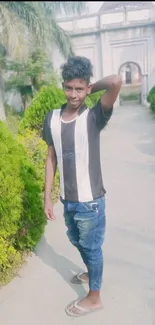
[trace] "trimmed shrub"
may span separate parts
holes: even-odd
[[[87,107],[92,108],[93,106],[93,104],[89,96],[88,96],[85,101],[85,102],[87,106]]]
[[[47,146],[46,144],[41,138],[38,134],[36,130],[25,129],[24,134],[18,134],[17,137],[18,142],[23,145],[26,151],[27,155],[31,161],[33,164],[34,162],[36,172],[41,189],[44,190],[44,182],[45,166],[45,162],[47,151]]]
[[[99,92],[90,94],[86,99],[86,105],[90,108],[91,108],[95,105],[96,105],[98,101],[104,92],[105,91],[101,91]]]
[[[153,93],[151,97],[150,108],[153,113],[155,113],[155,93],[154,94]]]
[[[6,120],[5,123],[10,130],[13,134],[17,134],[18,130],[18,126],[20,121],[21,121],[22,115],[21,113],[16,112],[14,108],[6,104],[5,105]]]
[[[11,272],[13,266],[12,261],[16,263],[19,259],[19,255],[17,251],[21,251],[33,249],[38,241],[39,241],[44,230],[46,220],[44,215],[41,196],[42,194],[37,175],[35,171],[35,167],[27,156],[25,151],[22,145],[18,144],[16,140],[12,134],[2,122],[0,122],[0,239],[1,237],[0,246],[0,265],[1,277]]]
[[[62,89],[57,88],[56,84],[51,86],[43,87],[42,87],[40,91],[36,94],[31,104],[27,109],[26,111],[23,119],[19,125],[19,132],[22,133],[24,129],[35,129],[40,132],[42,129],[45,116],[50,110],[60,108],[61,106],[65,101],[65,97]]]
[[[93,107],[95,104],[96,106],[96,104],[102,95],[103,95],[104,91],[98,91],[100,92],[90,94],[88,97],[91,101],[92,105],[88,107]]]
[[[24,131],[24,135],[19,134],[17,138],[18,142],[23,145],[29,158],[31,161],[35,166],[35,168],[41,190],[44,191],[45,175],[45,163],[47,151],[47,146],[46,144],[41,138],[38,134],[36,130],[33,130],[27,129]],[[52,194],[52,198],[54,202],[55,202],[59,195],[59,176],[58,171],[55,176],[54,188]]]
[[[149,93],[147,97],[147,102],[150,103],[151,103],[152,96],[155,94],[155,86],[153,86],[149,92]]]
[[[14,276],[16,272],[21,264],[22,260],[22,256],[21,255],[8,241],[1,237],[0,240],[0,284],[5,283],[5,282],[10,280],[12,276]]]

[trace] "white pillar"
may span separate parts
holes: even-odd
[[[142,79],[141,92],[141,99],[142,105],[146,105],[147,103],[148,86],[148,76],[146,75],[142,75]]]

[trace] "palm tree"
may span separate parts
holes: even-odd
[[[62,54],[66,57],[71,53],[73,53],[71,44],[68,36],[65,32],[57,23],[55,19],[57,15],[62,13],[71,14],[79,14],[86,9],[86,1],[70,2],[65,1],[63,2],[59,1],[53,2],[39,2],[7,1],[0,1],[0,43],[6,48],[8,56],[12,58],[27,58],[29,53],[29,49],[36,45],[45,48],[49,44],[56,43],[60,50]],[[0,118],[5,117],[4,109],[3,105],[3,101],[0,92]],[[0,75],[2,70],[0,66]]]
[[[53,2],[40,2],[4,1],[0,1],[0,18],[1,26],[0,39],[2,44],[7,48],[8,54],[16,57],[24,53],[25,57],[25,45],[27,49],[31,38],[28,35],[34,38],[37,44],[43,45],[50,40],[54,40],[57,44],[65,56],[67,56],[71,49],[71,47],[68,36],[64,31],[64,30],[60,28],[55,19],[58,15],[63,13],[68,14],[79,14],[85,10],[86,10],[86,1],[72,2],[63,2],[59,1]],[[26,32],[28,37],[23,37],[24,34],[26,36]]]

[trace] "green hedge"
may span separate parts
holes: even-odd
[[[155,113],[155,92],[153,95],[152,93],[150,104],[150,108],[153,113]]]
[[[86,104],[91,108],[96,104],[102,95],[103,95],[104,91],[100,91],[96,93],[94,93],[89,95],[86,100]],[[91,102],[91,106],[89,106],[87,102],[88,98]]]
[[[21,251],[29,250],[34,248],[36,244],[40,239],[45,227],[46,221],[43,210],[42,201],[42,193],[35,167],[27,156],[27,155],[22,145],[18,144],[17,141],[12,134],[2,122],[0,122],[0,277],[0,281],[2,281],[9,275],[10,275],[15,265],[19,263]]]
[[[147,97],[147,102],[150,103],[151,103],[152,96],[155,94],[155,86],[153,86],[149,92],[149,93]]]
[[[155,86],[153,86],[149,92],[149,93],[147,97],[147,101],[150,105],[150,108],[153,113],[155,113]]]
[[[19,133],[21,133],[22,134],[25,129],[34,129],[38,131],[39,133],[42,131],[44,119],[46,114],[53,109],[56,109],[61,107],[61,105],[65,103],[66,99],[63,90],[59,88],[55,85],[56,84],[50,86],[44,87],[42,87],[40,91],[37,93],[28,109],[26,111],[24,117],[19,125]],[[102,90],[102,92],[94,93],[87,97],[86,102],[87,106],[91,108],[94,104],[95,105],[103,92]]]
[[[45,177],[45,163],[47,152],[47,146],[46,144],[38,134],[36,130],[25,129],[23,134],[18,134],[17,139],[19,143],[23,145],[26,151],[27,155],[31,161],[35,166],[35,168],[41,190],[44,191]],[[52,199],[54,203],[58,198],[59,196],[59,177],[58,170],[55,176],[55,180],[52,195]]]
[[[26,111],[24,117],[19,125],[19,132],[22,133],[24,129],[35,129],[40,132],[42,129],[45,116],[47,112],[53,109],[59,108],[65,101],[65,97],[63,92],[62,89],[57,88],[55,85],[51,85],[53,86],[42,87],[40,91],[36,94],[31,104],[27,110]]]

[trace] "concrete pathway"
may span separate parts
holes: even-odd
[[[69,278],[83,267],[78,253],[70,244],[65,234],[65,228],[62,215],[62,207],[59,202],[55,207],[55,211],[58,221],[48,224],[46,232],[36,250],[35,254],[28,261],[21,271],[19,276],[7,286],[0,290],[0,325],[63,325],[67,324],[94,325],[151,325],[155,324],[155,122],[145,107],[134,107],[122,107],[115,111],[114,115],[107,128],[102,134],[101,141],[102,162],[104,183],[107,190],[107,230],[104,248],[105,259],[104,282],[102,296],[105,310],[80,318],[71,318],[65,314],[64,309],[67,303],[79,296],[85,295],[87,287],[72,285]]]

